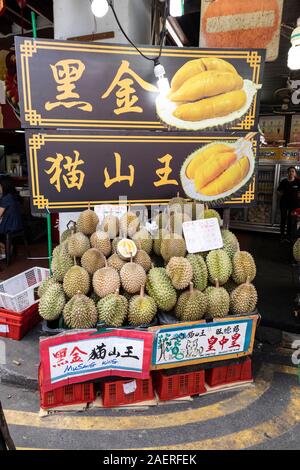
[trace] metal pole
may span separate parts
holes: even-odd
[[[51,215],[48,209],[47,210],[47,228],[48,248],[48,255],[50,272],[51,274],[51,269],[52,251],[52,245],[51,226]],[[35,12],[31,11],[31,19],[33,34],[33,38],[36,39],[37,37],[37,32],[36,21]]]

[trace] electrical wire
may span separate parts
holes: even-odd
[[[162,53],[162,50],[164,39],[166,35],[166,24],[168,13],[168,0],[165,1],[165,6],[163,20],[163,25],[161,33],[161,37],[159,53],[156,57],[152,58],[147,56],[140,50],[138,48],[128,36],[124,30],[119,20],[113,5],[112,0],[109,0],[109,6],[110,6],[116,21],[121,31],[130,44],[136,49],[139,54],[147,60],[152,61],[153,61],[155,65],[158,63]]]

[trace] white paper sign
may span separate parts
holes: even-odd
[[[182,225],[188,253],[195,253],[213,250],[214,249],[218,249],[223,247],[223,242],[219,225],[218,218],[209,218],[200,220],[184,222]]]
[[[2,325],[4,324],[0,325],[0,333],[8,333],[9,331],[9,326],[7,325]]]
[[[134,380],[128,383],[123,384],[124,395],[125,394],[130,394],[135,392],[137,388],[137,385],[136,380]]]

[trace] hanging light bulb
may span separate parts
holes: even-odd
[[[170,16],[176,17],[181,16],[184,14],[184,0],[170,0],[170,7],[169,5]]]
[[[93,0],[91,6],[92,13],[97,17],[104,17],[107,13],[109,9],[109,5],[107,0]]]
[[[291,43],[292,45],[288,53],[288,65],[289,69],[294,70],[299,70],[300,68],[300,18],[298,18],[297,22],[297,26],[293,31],[291,35]]]
[[[170,89],[170,86],[169,81],[167,77],[165,77],[165,70],[164,66],[157,61],[154,66],[154,74],[157,79],[157,86],[161,95],[166,95]]]

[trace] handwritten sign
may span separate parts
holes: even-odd
[[[113,375],[136,378],[148,378],[151,360],[152,340],[152,333],[133,330],[117,330],[102,333],[92,330],[82,333],[72,333],[60,335],[53,338],[42,339],[40,343],[40,353],[43,370],[43,386],[45,391],[69,384],[82,382],[105,376]]]
[[[162,327],[156,327],[152,357],[152,368],[155,369],[176,367],[191,364],[229,359],[233,357],[238,357],[251,354],[253,347],[257,318],[256,316],[248,316],[246,317],[231,318],[221,321],[217,321],[212,323],[198,322],[185,323]]]
[[[223,248],[223,242],[219,225],[218,218],[212,218],[210,219],[205,219],[185,222],[181,225],[183,226],[183,231],[187,247],[187,251],[190,253],[195,253],[213,250],[214,249]]]

